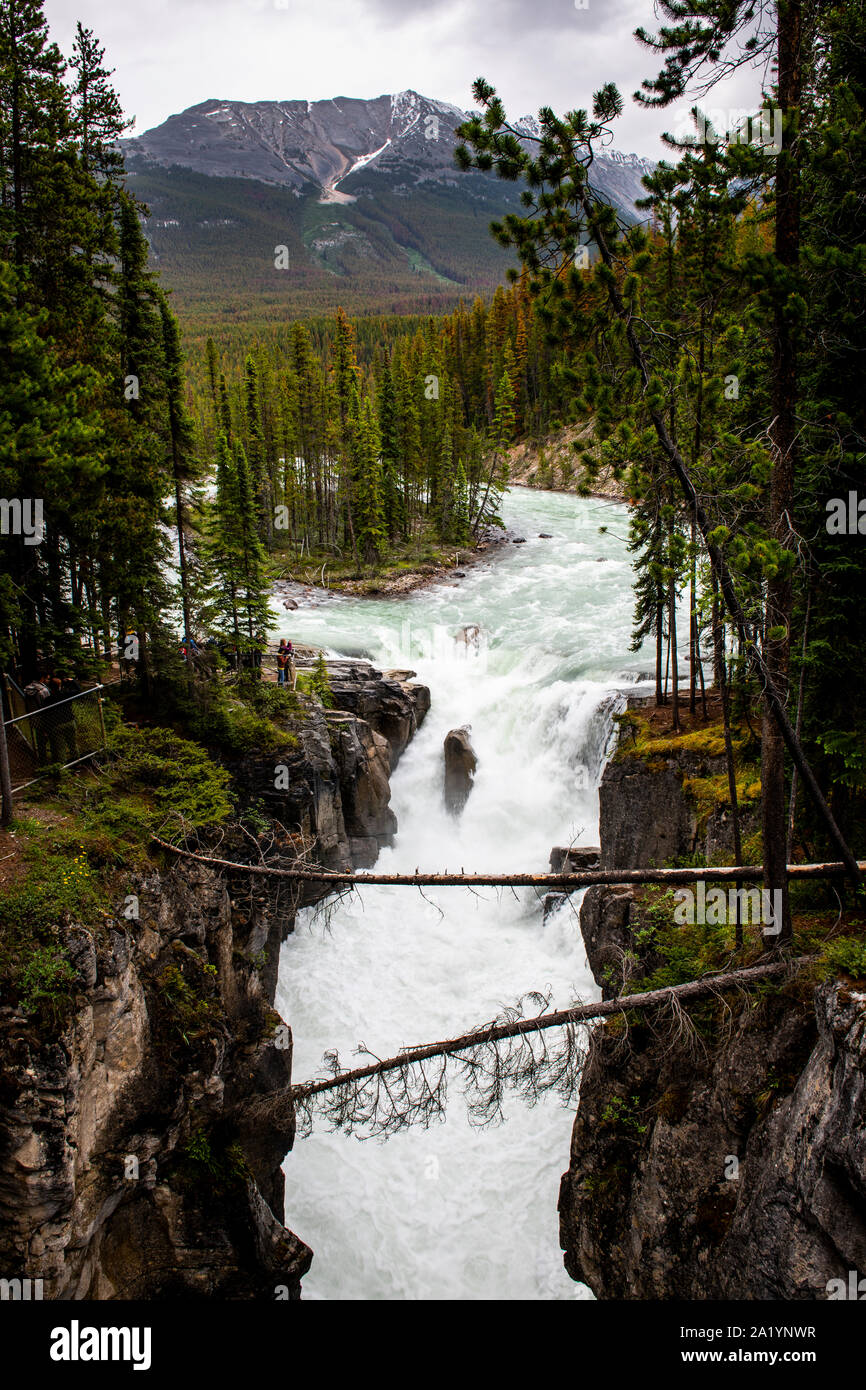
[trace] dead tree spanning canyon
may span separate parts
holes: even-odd
[[[673,986],[527,1017],[522,1014],[526,999],[544,1008],[550,1000],[537,993],[527,995],[499,1019],[454,1038],[408,1048],[393,1056],[341,1071],[338,1053],[327,1053],[324,1060],[334,1069],[330,1077],[294,1085],[290,1089],[301,1134],[309,1132],[316,1107],[333,1127],[383,1136],[419,1123],[425,1127],[444,1115],[447,1096],[447,1062],[456,1061],[471,1120],[480,1126],[501,1119],[504,1093],[509,1088],[533,1103],[545,1092],[554,1091],[565,1104],[576,1095],[586,1051],[585,1027],[589,1022],[641,1010],[657,1016],[671,1035],[696,1037],[682,1003],[753,989],[760,984],[790,976],[810,961],[809,956],[793,960],[778,960],[713,975]],[[555,1045],[550,1045],[544,1035],[551,1029],[561,1030]],[[432,1075],[425,1066],[429,1061],[438,1063]],[[375,1057],[362,1043],[357,1052]]]

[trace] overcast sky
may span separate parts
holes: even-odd
[[[92,29],[105,47],[125,111],[136,118],[135,134],[160,123],[173,113],[207,99],[320,99],[343,95],[367,98],[408,88],[470,108],[472,79],[482,74],[497,88],[510,115],[523,115],[547,103],[559,111],[591,105],[592,91],[608,79],[618,83],[627,105],[617,129],[616,147],[658,158],[663,152],[657,136],[662,129],[675,129],[679,116],[644,111],[630,99],[633,91],[660,63],[631,36],[637,24],[655,27],[653,0],[136,0],[46,0],[45,9],[53,37],[68,57],[77,19]],[[708,101],[706,106],[756,105],[761,91],[758,74],[749,74]]]

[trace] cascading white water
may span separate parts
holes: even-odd
[[[632,570],[624,543],[625,509],[596,500],[513,489],[503,509],[508,524],[527,539],[462,580],[388,603],[338,598],[321,608],[294,612],[282,626],[293,639],[318,643],[334,654],[364,652],[382,667],[410,666],[431,689],[433,707],[392,777],[392,805],[400,822],[395,844],[379,856],[379,870],[546,871],[553,844],[597,843],[597,790],[614,709],[642,670],[629,650]],[[363,1143],[318,1123],[286,1159],[286,1220],[316,1253],[303,1296],[328,1299],[566,1299],[592,1296],[565,1275],[558,1245],[557,1200],[559,1177],[567,1166],[573,1113],[550,1096],[533,1108],[509,1095],[504,1124],[483,1130],[471,1127],[457,1086],[451,1083],[446,1123]],[[313,912],[304,913],[283,949],[276,1006],[294,1030],[294,1080],[322,1074],[321,1054],[336,1047],[346,1067],[359,1041],[381,1057],[408,1045],[456,1035],[488,1020],[529,990],[551,991],[555,1008],[598,996],[583,953],[574,897],[543,925],[541,899],[533,892],[369,888],[331,909],[327,930]],[[468,723],[479,762],[475,783],[461,818],[454,820],[443,805],[443,738],[450,728]],[[454,638],[467,623],[482,628],[478,645]]]

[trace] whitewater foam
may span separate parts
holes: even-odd
[[[632,570],[622,538],[596,529],[611,522],[610,503],[514,489],[506,501],[506,521],[522,534],[552,532],[553,540],[528,542],[469,574],[458,589],[445,584],[398,601],[352,601],[289,615],[294,640],[318,642],[334,653],[364,646],[381,667],[408,666],[432,689],[431,711],[392,777],[392,803],[400,824],[395,843],[377,861],[379,870],[546,871],[553,844],[597,843],[597,785],[609,749],[613,715],[625,702],[618,675],[629,662]],[[567,1166],[573,1113],[550,1096],[533,1108],[509,1096],[505,1123],[486,1131],[471,1128],[457,1086],[452,1081],[446,1122],[366,1145],[319,1124],[286,1160],[286,1221],[316,1252],[303,1296],[332,1299],[572,1299],[592,1296],[569,1279],[561,1265],[556,1211],[559,1176]],[[543,990],[557,1007],[599,996],[582,949],[575,894],[543,924],[540,893],[369,888],[329,910],[327,931],[319,914],[303,913],[282,954],[277,1006],[293,1028],[295,1080],[322,1074],[322,1052],[337,1046],[347,1066],[359,1041],[380,1056],[484,1023],[529,990]],[[468,723],[479,762],[475,784],[459,821],[447,814],[442,797],[442,741],[449,728]],[[471,622],[482,630],[478,644],[459,640],[460,629]]]

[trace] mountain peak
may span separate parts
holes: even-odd
[[[410,186],[432,181],[451,183],[455,178],[453,155],[456,128],[467,115],[458,106],[408,89],[367,99],[343,96],[318,100],[294,99],[245,102],[222,98],[209,99],[172,116],[161,125],[121,143],[128,157],[164,167],[179,166],[210,176],[250,179],[288,187],[298,194],[318,191],[325,201],[344,201],[353,196],[359,182],[380,173],[396,174]],[[629,166],[639,175],[652,167],[651,161],[612,150],[598,155],[601,164]],[[537,118],[527,114],[514,123],[525,135],[538,136]],[[352,192],[337,187],[352,178]]]
[[[370,166],[387,154],[386,163],[393,163],[395,148],[411,158],[425,152],[435,174],[450,165],[454,126],[465,116],[457,107],[408,90],[367,99],[341,96],[317,101],[297,99],[245,102],[221,98],[204,101],[168,118],[163,124],[122,143],[128,156],[166,167],[178,165],[212,176],[248,178],[301,190],[316,186],[326,194],[353,171]]]
[[[456,128],[467,115],[456,105],[407,89],[367,99],[339,96],[325,100],[289,99],[250,102],[214,97],[179,112],[154,129],[122,142],[131,185],[153,212],[146,229],[153,256],[179,295],[195,305],[218,302],[232,322],[258,302],[262,313],[325,312],[340,303],[349,311],[381,304],[390,312],[434,312],[453,305],[460,296],[494,291],[514,257],[489,236],[489,223],[521,208],[517,186],[480,171],[460,172],[455,165]],[[650,165],[634,156],[601,153],[594,165],[594,186],[629,219],[636,217],[635,200],[645,194],[640,180]],[[275,269],[274,247],[285,247],[289,265]],[[526,134],[532,134],[531,117],[522,122]]]

